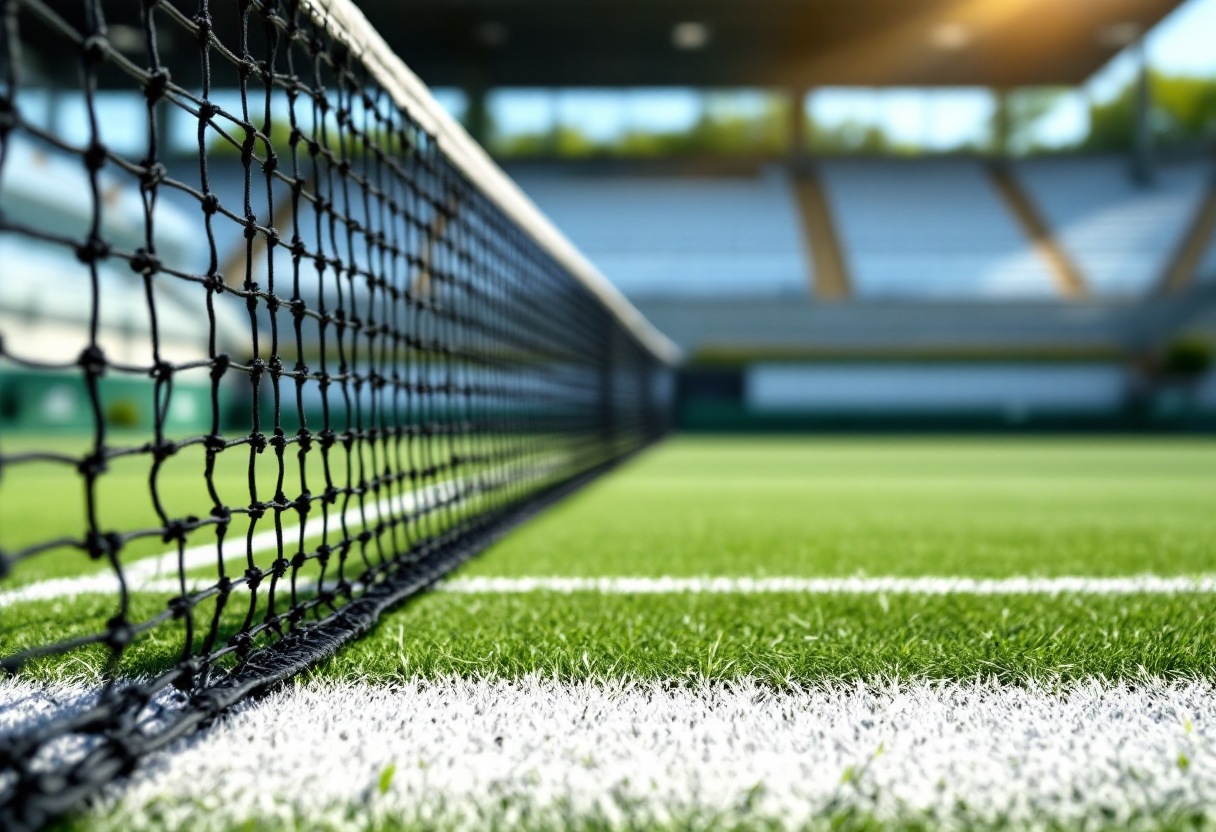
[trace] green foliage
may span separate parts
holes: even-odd
[[[689,129],[672,131],[630,130],[617,137],[604,141],[594,139],[573,126],[561,125],[550,131],[509,135],[491,134],[490,147],[498,155],[505,157],[537,157],[554,156],[564,158],[689,156],[702,155],[772,155],[786,152],[788,148],[789,105],[779,97],[769,97],[758,111],[740,109],[729,95],[708,95],[699,118]]]
[[[130,428],[137,427],[140,422],[140,410],[138,404],[130,399],[123,398],[111,402],[106,411],[106,421],[110,426],[118,428]]]
[[[1152,107],[1150,126],[1154,142],[1165,147],[1210,146],[1216,139],[1216,78],[1168,75],[1158,72],[1150,72],[1150,84]],[[1109,100],[1091,105],[1091,126],[1089,135],[1079,149],[1090,151],[1127,151],[1134,144],[1137,87],[1134,78]]]
[[[823,126],[808,119],[808,136],[809,146],[814,152],[829,154],[910,155],[918,154],[921,150],[914,145],[895,142],[882,127],[856,120],[850,120],[831,126]]]
[[[1067,93],[1068,89],[1057,87],[1033,87],[1011,91],[1006,97],[1007,116],[1008,120],[1007,150],[1017,154],[1032,154],[1046,149],[1036,140],[1036,133],[1045,117],[1049,115]],[[996,121],[1000,114],[994,114],[993,135],[1000,129]]]
[[[1182,377],[1197,378],[1207,373],[1212,367],[1216,352],[1211,341],[1199,336],[1184,336],[1176,339],[1167,345],[1163,359],[1163,369],[1167,374]]]
[[[382,770],[378,779],[378,790],[381,795],[386,794],[389,789],[396,770],[396,765],[391,763]]]

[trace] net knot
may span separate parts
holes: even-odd
[[[106,357],[101,348],[95,345],[91,345],[83,350],[80,355],[77,362],[88,376],[97,377],[104,375],[107,365]]]
[[[193,16],[193,20],[197,27],[197,37],[200,45],[206,46],[212,31],[212,21],[210,15],[204,11]]]
[[[309,512],[311,507],[312,499],[311,493],[307,491],[303,491],[293,502],[295,508],[298,514],[302,517],[306,516]]]
[[[108,158],[108,148],[101,142],[94,140],[84,152],[82,156],[82,160],[89,171],[96,172],[106,165]]]
[[[141,247],[136,251],[129,264],[132,271],[149,277],[157,273],[161,267],[161,263],[160,259],[146,249]]]
[[[257,137],[256,128],[251,124],[247,123],[242,125],[245,135],[241,147],[241,155],[242,163],[247,166],[251,163],[253,156]]]
[[[228,354],[224,353],[219,353],[212,360],[211,376],[213,380],[220,380],[229,368],[231,364],[231,360]]]
[[[210,516],[219,520],[219,524],[222,528],[226,526],[231,522],[232,512],[230,508],[224,505],[216,505],[211,509]]]
[[[168,543],[177,541],[184,542],[190,529],[192,524],[184,520],[176,519],[168,522],[164,528],[162,535],[162,542]]]
[[[263,580],[265,573],[260,569],[256,567],[250,567],[245,570],[244,575],[247,585],[250,590],[256,589]]]
[[[200,201],[200,208],[206,216],[211,216],[217,213],[220,205],[218,197],[212,193],[206,193]]]
[[[324,568],[327,564],[331,556],[333,551],[332,547],[327,544],[323,544],[316,549],[316,557],[321,567]]]
[[[204,100],[198,103],[198,114],[197,116],[200,121],[208,121],[221,112],[220,107],[208,100]]]
[[[173,442],[168,440],[164,440],[154,443],[150,443],[146,446],[146,450],[151,454],[156,461],[162,462],[176,454],[179,446]]]
[[[318,434],[321,448],[324,450],[331,448],[334,444],[336,439],[335,433],[329,428],[324,429]]]
[[[279,557],[272,563],[270,572],[274,578],[282,578],[286,573],[291,564],[288,560],[282,557]]]
[[[143,169],[139,174],[141,189],[147,191],[161,184],[167,176],[167,170],[164,165],[149,160],[145,160]]]
[[[123,547],[123,538],[118,532],[99,532],[91,529],[86,536],[86,549],[90,559],[99,560],[117,555]]]
[[[172,617],[175,621],[186,617],[193,605],[189,598],[185,596],[178,596],[171,599],[168,603],[168,607],[172,613]]]
[[[7,96],[0,96],[0,135],[6,135],[19,124],[19,120],[18,115],[11,98]]]
[[[149,103],[155,103],[161,99],[166,94],[171,80],[171,76],[168,70],[164,68],[160,68],[151,72],[147,77],[144,88],[144,93],[146,98]]]
[[[91,264],[105,259],[109,256],[110,250],[109,245],[102,239],[92,235],[86,242],[76,248],[76,256],[79,261],[86,264]]]
[[[108,619],[107,626],[106,642],[112,649],[121,650],[131,642],[134,634],[125,617],[120,614]]]
[[[244,237],[249,240],[255,238],[258,233],[257,216],[251,213],[246,215],[244,222]]]
[[[232,589],[232,582],[231,578],[225,575],[223,576],[216,582],[215,587],[220,596],[225,597],[231,593]]]
[[[80,47],[82,56],[86,64],[94,65],[104,61],[107,55],[108,47],[106,39],[101,34],[94,34],[84,38],[81,42]]]
[[[311,450],[312,442],[312,433],[306,428],[302,428],[297,431],[298,442],[301,452],[307,452]],[[297,365],[297,370],[301,370],[301,365]],[[307,372],[307,368],[302,368],[302,372]]]
[[[263,453],[268,445],[267,437],[261,431],[255,431],[248,436],[250,446],[259,454]]]
[[[172,378],[176,368],[170,363],[162,361],[157,361],[149,372],[149,376],[154,379],[161,382],[169,382]]]
[[[184,692],[194,689],[195,681],[203,670],[203,666],[199,659],[192,657],[178,662],[177,672],[172,684],[175,689]],[[171,606],[179,600],[185,601],[185,599],[172,599]]]

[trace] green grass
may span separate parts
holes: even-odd
[[[519,530],[464,569],[462,575],[935,575],[950,576],[1186,574],[1215,571],[1216,443],[1194,440],[962,439],[780,439],[679,439],[666,444],[589,487]],[[386,679],[452,673],[515,675],[532,671],[576,679],[618,675],[671,680],[752,675],[779,682],[901,674],[953,680],[985,675],[1011,679],[1164,676],[1213,677],[1216,599],[1202,595],[1109,598],[845,596],[613,596],[534,593],[508,597],[431,594],[390,615],[376,630],[316,672]],[[64,635],[102,630],[115,602],[97,597],[21,605],[5,610],[0,654]],[[167,665],[180,650],[181,626],[175,623],[135,646],[123,660],[127,672],[150,672]],[[107,654],[95,648],[35,664],[28,673],[99,672]],[[238,625],[248,596],[235,596],[224,623]],[[139,612],[163,609],[164,598],[140,597]]]
[[[1216,443],[1191,440],[916,440],[680,439],[595,484],[515,533],[462,571],[463,575],[1057,575],[1186,574],[1216,570]],[[778,683],[901,675],[954,679],[990,676],[1013,680],[1157,675],[1211,678],[1216,667],[1216,600],[1208,596],[1145,597],[669,596],[558,595],[538,592],[513,597],[430,595],[391,615],[371,634],[316,671],[324,675],[382,678],[453,673],[514,675],[533,672],[573,679],[615,675],[668,680],[753,675]]]
[[[36,461],[13,466],[0,473],[0,549],[11,552],[30,545],[61,538],[83,539],[88,529],[84,479],[74,466],[57,461]],[[104,531],[130,532],[162,527],[153,496],[153,460],[147,452],[113,459],[96,484],[98,527]],[[273,501],[278,484],[279,462],[272,448],[253,455],[247,445],[227,449],[217,456],[213,480],[220,499],[230,507],[246,507],[254,500]],[[204,477],[206,456],[202,445],[192,445],[167,458],[155,476],[155,491],[168,518],[208,517],[213,505]],[[79,550],[66,545],[36,555],[18,564],[3,585],[9,587],[37,580],[94,573],[110,568]],[[298,497],[306,483],[314,497],[325,492],[326,480],[322,456],[316,448],[307,456],[306,479],[302,479],[295,445],[285,452],[283,492],[289,498]],[[5,436],[0,446],[7,455],[35,451],[65,454],[79,459],[89,451],[89,440],[82,436]],[[127,561],[161,554],[172,548],[156,535],[127,542],[121,556]],[[346,451],[338,445],[331,452],[330,475],[338,488],[348,484]],[[207,526],[190,533],[187,546],[215,543],[215,527]],[[229,528],[228,539],[241,538],[249,528],[246,515],[235,514]],[[118,434],[109,441],[113,447],[139,447],[149,437]],[[357,454],[351,457],[350,481],[358,482],[361,469]],[[373,475],[372,453],[363,451],[365,475]],[[274,528],[271,514],[257,524],[258,531]],[[294,526],[299,518],[291,511],[284,516],[284,526]],[[258,564],[265,566],[275,558],[263,552]],[[376,449],[376,462],[383,466],[383,447]]]
[[[656,449],[620,472],[591,486],[507,539],[467,569],[469,575],[964,575],[968,576],[1186,574],[1216,569],[1216,442],[1204,440],[976,439],[722,439],[679,439]]]
[[[538,593],[475,597],[435,593],[386,618],[375,631],[314,671],[317,676],[392,681],[418,676],[485,675],[513,678],[530,672],[572,681],[609,677],[679,682],[755,677],[779,686],[838,680],[871,680],[895,677],[953,680],[996,678],[1013,684],[1091,678],[1134,680],[1146,677],[1211,678],[1216,675],[1216,602],[1207,595],[1110,597],[947,596],[665,595],[637,596]]]
[[[853,575],[956,576],[1186,574],[1216,571],[1216,443],[1196,440],[935,439],[677,439],[636,460],[525,525],[461,571],[464,576]],[[950,680],[998,679],[1008,684],[1066,684],[1093,678],[1132,682],[1152,677],[1216,680],[1216,597],[1205,594],[1114,596],[974,596],[743,594],[606,595],[588,592],[467,595],[434,591],[387,615],[372,632],[305,675],[315,679],[358,679],[381,683],[451,676],[515,678],[530,673],[566,680],[639,679],[677,685],[751,677],[776,687],[892,678]],[[96,632],[112,612],[113,600],[94,597],[5,608],[0,653],[78,632]],[[182,625],[178,621],[132,647],[123,657],[124,673],[150,673],[168,666],[180,652]],[[30,677],[91,676],[105,669],[107,652],[93,648],[34,663],[23,672]],[[912,815],[890,826],[861,813],[822,817],[822,830],[929,829],[935,824]],[[393,832],[417,828],[411,820],[358,815],[340,825]],[[1210,828],[1205,818],[1165,814],[1136,821],[1151,829]],[[308,828],[312,819],[274,815],[235,828],[268,830]],[[68,817],[58,829],[120,828],[104,811]],[[670,829],[741,831],[740,821],[675,820]],[[134,601],[141,616],[163,609],[164,597],[145,595]],[[237,596],[223,623],[238,626],[248,598]],[[593,830],[612,826],[595,818],[571,817],[571,828]],[[158,824],[154,802],[145,815]]]

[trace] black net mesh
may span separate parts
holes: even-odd
[[[139,756],[200,724],[243,696],[296,672],[371,626],[381,611],[437,578],[536,507],[656,438],[664,429],[666,370],[640,337],[458,166],[327,25],[327,3],[201,0],[195,9],[170,0],[4,0],[0,52],[0,587],[0,656],[10,677],[38,680],[70,672],[95,678],[100,694],[37,720],[0,727],[0,827],[36,827],[99,784],[130,770]]]

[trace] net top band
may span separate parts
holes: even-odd
[[[351,0],[305,0],[302,4],[323,26],[342,40],[365,65],[376,80],[419,125],[433,136],[448,159],[456,167],[574,277],[587,287],[637,340],[658,358],[669,365],[677,364],[682,357],[679,347],[650,323],[629,301],[567,238],[450,114],[437,101],[423,82],[396,55]]]

